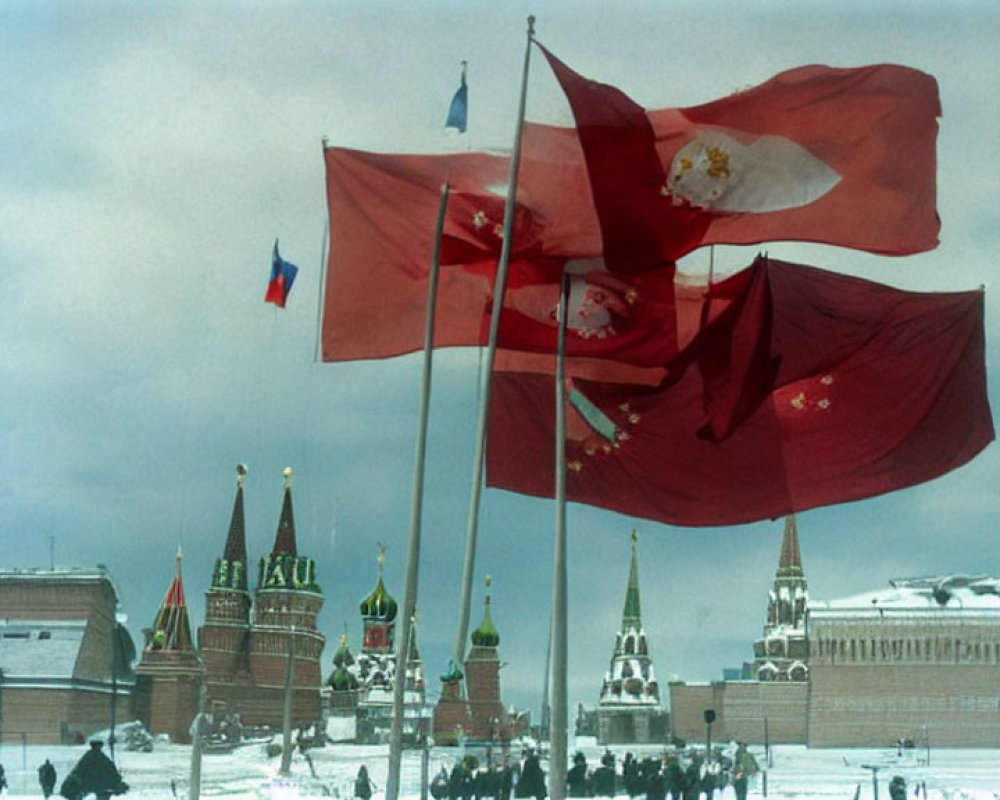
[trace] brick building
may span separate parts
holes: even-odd
[[[500,673],[501,664],[498,653],[500,637],[491,615],[490,580],[487,576],[484,615],[480,624],[470,635],[472,646],[464,661],[465,673],[450,660],[448,672],[441,676],[442,690],[433,715],[433,733],[436,744],[445,746],[455,744],[463,736],[478,742],[507,742],[513,737],[516,720],[505,708],[501,698]]]
[[[79,743],[95,731],[132,718],[136,676],[131,667],[135,657],[135,646],[120,613],[118,591],[107,569],[100,565],[95,568],[0,570],[0,740],[34,745]]]
[[[241,466],[238,470],[236,497],[223,555],[216,562],[210,589],[206,593],[206,617],[198,633],[199,649],[205,664],[208,703],[239,714],[245,724],[281,726],[288,661],[293,663],[293,725],[299,727],[321,721],[320,660],[325,638],[316,628],[316,620],[324,600],[315,576],[315,561],[297,553],[291,486],[292,469],[286,469],[281,509],[272,552],[259,560],[257,587],[251,596],[249,589],[243,494],[246,471]]]
[[[899,741],[959,747],[997,747],[1000,743],[1000,580],[987,576],[948,576],[891,580],[890,588],[832,601],[809,600],[798,554],[798,538],[794,520],[786,520],[778,572],[769,599],[763,637],[754,644],[754,663],[745,671],[756,679],[695,684],[675,683],[670,686],[672,731],[681,738],[700,741],[706,736],[705,709],[715,710],[714,740],[738,739],[755,743],[799,743],[814,747],[885,747]]]

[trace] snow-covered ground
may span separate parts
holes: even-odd
[[[925,751],[885,749],[809,750],[801,746],[777,746],[772,749],[772,765],[768,774],[766,797],[778,800],[810,798],[852,800],[859,785],[862,800],[873,798],[872,772],[861,765],[878,765],[879,799],[888,800],[888,783],[896,773],[906,778],[910,798],[919,783],[926,783],[928,800],[995,800],[1000,797],[1000,750],[931,750],[929,765]],[[296,786],[287,786],[274,781],[281,758],[269,758],[261,745],[251,745],[225,755],[203,756],[201,797],[239,798],[329,796],[353,798],[353,780],[359,766],[366,765],[377,790],[372,800],[383,800],[388,760],[388,746],[333,745],[310,751],[317,778],[313,780],[308,763],[297,753],[292,766]],[[153,753],[117,752],[117,762],[131,789],[125,800],[147,798],[187,798],[191,756],[191,747],[157,742]],[[22,747],[7,741],[0,750],[0,761],[6,769],[10,795],[42,797],[37,779],[37,766],[48,757],[57,768],[60,782],[87,747]],[[406,751],[402,760],[401,797],[410,800],[420,796],[421,756],[418,751]],[[429,768],[431,777],[444,765],[449,767],[460,753],[457,749],[434,749],[430,751]],[[570,752],[581,749],[595,767],[602,749],[590,737],[570,742]],[[614,747],[619,759],[627,749],[638,757],[663,753],[662,746]],[[759,775],[749,794],[751,799],[765,797]],[[730,787],[715,797],[730,800],[735,797]],[[761,748],[752,748],[762,765],[764,760]]]

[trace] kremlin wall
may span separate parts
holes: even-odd
[[[396,642],[398,605],[383,583],[384,550],[379,552],[377,578],[372,592],[360,601],[361,646],[353,653],[345,631],[328,664],[323,661],[326,639],[316,626],[324,601],[316,561],[298,552],[289,468],[273,547],[252,566],[246,546],[243,492],[246,471],[240,466],[230,524],[205,593],[205,619],[194,635],[186,604],[180,551],[162,603],[138,653],[120,615],[118,591],[107,569],[0,570],[0,741],[16,740],[28,745],[79,743],[108,725],[138,719],[152,732],[185,743],[198,710],[239,725],[281,727],[286,694],[291,691],[292,727],[326,732],[330,717],[353,721],[353,742],[385,742],[392,721],[394,689],[403,680],[403,743],[504,743],[529,732],[530,716],[507,709],[500,694],[500,634],[492,620],[489,578],[482,619],[462,664],[448,663],[434,707],[427,706],[425,677],[414,625],[409,642]],[[712,741],[799,743],[814,747],[887,746],[899,741],[961,747],[996,747],[1000,740],[1000,581],[986,576],[948,576],[890,581],[890,589],[835,601],[809,600],[794,516],[785,520],[777,573],[767,600],[763,635],[751,644],[753,656],[733,678],[710,683],[658,682],[641,612],[637,539],[634,531],[622,616],[603,679],[595,678],[596,708],[580,710],[576,731],[595,735],[599,744],[704,742],[710,718]],[[402,676],[397,670],[399,652],[406,652]],[[669,629],[669,621],[657,617],[657,629]]]

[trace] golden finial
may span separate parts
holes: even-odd
[[[285,481],[285,487],[290,488],[291,478],[293,471],[291,467],[286,467],[283,472],[284,477]]]
[[[386,547],[380,542],[377,543],[379,552],[377,558],[380,574],[382,574],[386,556]]]
[[[633,529],[630,537],[631,543],[633,547],[636,545],[637,541],[637,533],[636,529]]]
[[[244,485],[246,477],[248,470],[245,464],[240,463],[236,466],[237,478],[237,484],[241,489]]]

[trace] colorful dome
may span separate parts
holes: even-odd
[[[485,603],[484,617],[478,628],[472,632],[471,637],[472,645],[480,647],[497,647],[500,640],[499,634],[492,621],[490,613],[490,596],[487,592]],[[487,576],[486,581],[487,590],[491,583],[491,579]]]
[[[363,617],[377,617],[387,622],[391,622],[395,619],[398,609],[397,601],[386,591],[383,581],[383,568],[385,556],[385,549],[380,547],[379,558],[379,576],[377,584],[373,591],[360,603],[360,611]]]

